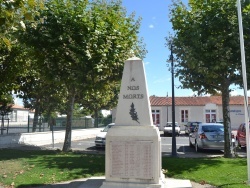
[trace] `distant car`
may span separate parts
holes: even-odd
[[[240,125],[237,130],[236,139],[238,143],[238,146],[241,147],[246,147],[246,130],[245,123],[244,123],[240,124]]]
[[[185,125],[185,133],[187,134],[191,134],[189,133],[193,132],[194,129],[197,125],[202,123],[203,122],[193,121],[191,122],[187,122],[187,125]]]
[[[172,135],[172,122],[167,122],[167,123],[164,127],[164,131],[163,129],[164,133],[164,136],[171,135]],[[176,121],[175,123],[175,133],[178,137],[180,134],[180,127]]]
[[[223,124],[223,121],[219,121],[215,122],[218,123]]]
[[[224,128],[223,124],[213,123],[204,123],[200,124],[199,124],[191,134],[190,132],[189,139],[189,143],[190,147],[196,146],[195,147],[196,152],[197,152],[203,149],[220,150],[224,150]],[[232,140],[234,146],[235,141],[233,137]]]
[[[108,131],[111,127],[115,125],[114,123],[111,123],[107,125],[101,132],[101,133],[98,134],[95,139],[95,146],[98,147],[105,147],[106,139],[106,135]]]

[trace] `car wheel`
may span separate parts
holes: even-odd
[[[197,142],[195,140],[195,151],[198,152],[202,150],[200,149]]]

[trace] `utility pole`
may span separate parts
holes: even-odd
[[[173,53],[173,49],[172,40],[171,43],[171,53],[170,57],[171,65],[172,81],[172,156],[175,157],[177,156],[176,146],[176,142],[175,125],[175,100],[174,83],[174,64]]]

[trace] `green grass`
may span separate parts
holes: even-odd
[[[31,187],[76,179],[97,176],[103,176],[105,173],[105,156],[98,154],[65,153],[58,151],[51,151],[45,150],[35,151],[4,149],[0,149],[0,186],[25,187]],[[204,182],[222,188],[233,188],[250,187],[246,185],[247,177],[247,165],[246,158],[236,158],[230,159],[222,158],[179,158],[163,157],[162,162],[162,167],[167,177],[172,177],[182,179],[188,179],[197,182]]]
[[[14,187],[26,187],[35,186],[54,183],[64,181],[95,176],[100,176],[105,174],[105,159],[104,155],[89,155],[73,153],[65,153],[58,151],[26,151],[6,149],[2,149],[0,152],[0,184],[7,186],[14,185]]]
[[[168,158],[164,157],[162,161],[163,161],[162,167],[167,170],[165,176],[178,178],[183,179],[188,179],[199,183],[201,182],[205,182],[209,184],[214,185],[221,188],[237,188],[250,187],[246,185],[247,177],[247,158],[234,158],[230,159],[221,157],[219,158]]]

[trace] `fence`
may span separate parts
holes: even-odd
[[[28,116],[28,121],[24,122],[12,122],[8,119],[2,119],[1,124],[0,131],[1,135],[5,134],[20,133],[39,132],[64,130],[66,129],[66,117],[56,118],[53,119],[52,122],[46,122],[45,119],[41,118],[38,119],[37,126],[33,128],[34,119],[29,117]],[[112,118],[99,118],[95,119],[91,118],[73,118],[72,121],[72,130],[78,129],[82,129],[93,128],[103,127],[112,122]]]

